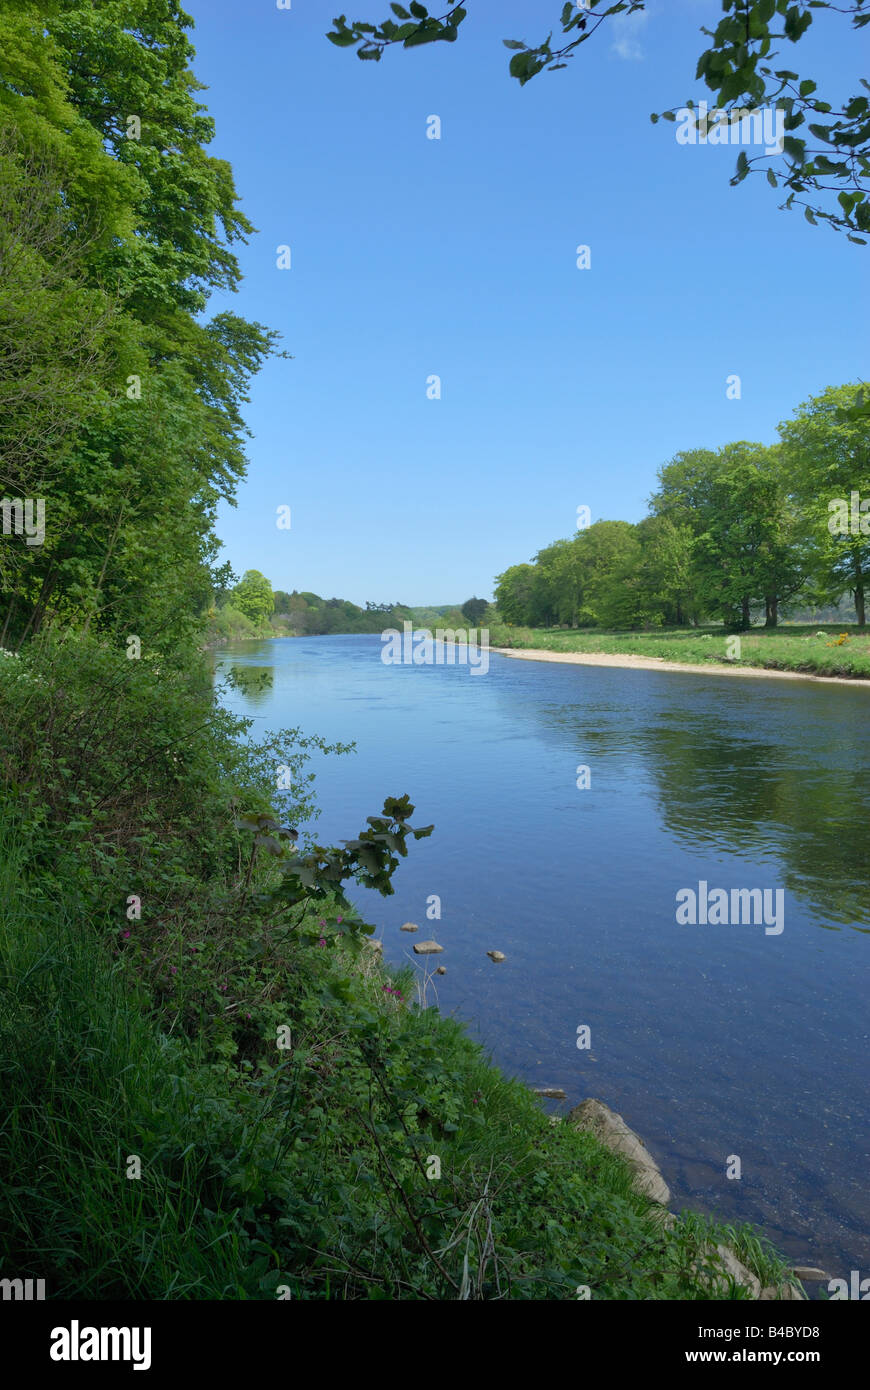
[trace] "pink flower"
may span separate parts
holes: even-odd
[[[173,965],[173,966],[170,967],[171,973],[177,973],[177,967]]]
[[[326,942],[326,938],[322,937],[319,940],[318,945],[322,947],[325,947],[327,943]]]
[[[337,924],[341,923],[343,919],[342,916],[340,916],[336,918]]]
[[[128,939],[131,935],[130,931],[125,931],[123,934],[123,939]]]

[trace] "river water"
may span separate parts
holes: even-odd
[[[503,1069],[534,1085],[562,1086],[569,1101],[547,1104],[558,1113],[593,1095],[618,1111],[643,1137],[673,1191],[672,1205],[758,1223],[786,1254],[848,1280],[853,1268],[870,1278],[870,1200],[868,1196],[868,966],[870,951],[870,690],[802,681],[613,669],[516,660],[493,654],[485,674],[461,665],[384,665],[378,635],[288,639],[230,644],[215,654],[216,665],[264,668],[272,674],[272,689],[223,696],[229,709],[253,718],[252,738],[282,726],[357,745],[349,756],[313,759],[321,816],[313,825],[321,844],[355,837],[388,795],[410,794],[416,825],[436,824],[430,839],[411,843],[389,899],[355,888],[351,895],[382,938],[388,962],[414,961],[412,942],[435,937],[448,973],[436,979],[438,1007],[464,1019]],[[759,921],[677,922],[678,893],[711,891],[745,889],[781,890],[782,916]],[[440,920],[425,915],[433,894],[440,899]],[[398,930],[409,919],[421,927],[416,937]],[[492,948],[505,952],[503,964],[488,960]]]

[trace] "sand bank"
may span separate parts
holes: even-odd
[[[823,675],[720,663],[686,663],[669,661],[662,658],[623,653],[587,652],[556,652],[537,649],[491,648],[494,652],[512,658],[610,667],[734,676],[748,676],[843,684],[848,686],[870,688],[870,679]]]

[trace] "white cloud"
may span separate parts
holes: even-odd
[[[623,60],[632,61],[642,60],[644,55],[641,43],[641,36],[649,18],[649,12],[645,10],[616,16],[613,21],[614,40],[612,46],[612,51]]]

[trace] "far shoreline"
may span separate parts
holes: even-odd
[[[870,679],[862,677],[829,676],[808,672],[786,671],[768,667],[735,665],[720,663],[689,663],[675,662],[660,658],[628,653],[582,652],[556,652],[542,649],[522,648],[493,648],[492,652],[512,658],[618,668],[735,676],[751,676],[842,684],[852,687],[870,688]]]

